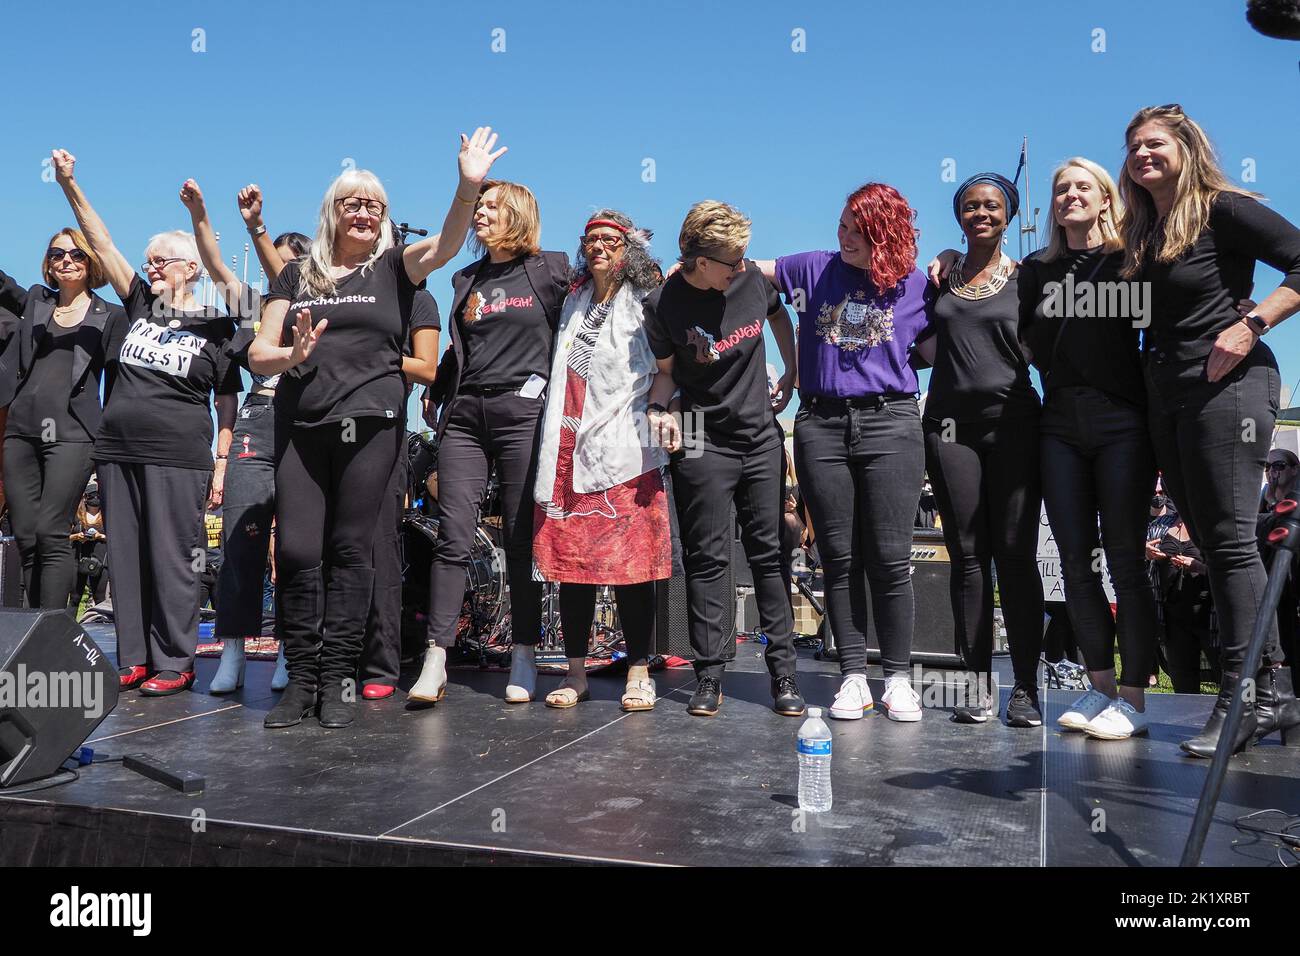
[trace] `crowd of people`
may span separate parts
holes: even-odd
[[[748,259],[751,221],[733,205],[706,199],[687,211],[666,279],[649,253],[650,232],[613,207],[586,217],[575,257],[541,248],[539,206],[527,185],[488,178],[504,149],[487,127],[461,139],[456,187],[439,234],[407,245],[397,241],[383,184],[369,171],[344,171],[325,192],[314,237],[268,235],[255,185],[236,200],[272,284],[260,295],[225,268],[197,182],[180,188],[193,230],[157,233],[137,275],[84,194],[71,154],[56,149],[52,164],[78,225],[55,233],[44,256],[44,283],[25,289],[0,273],[0,304],[20,317],[4,351],[5,475],[30,597],[44,607],[66,607],[73,584],[67,526],[93,463],[104,503],[122,689],[167,696],[192,686],[201,583],[190,562],[202,543],[204,503],[225,505],[217,632],[226,642],[213,693],[240,686],[243,636],[257,631],[267,550],[273,554],[285,687],[265,726],[287,728],[312,715],[335,729],[355,720],[356,698],[392,697],[399,671],[393,530],[401,504],[405,406],[414,384],[438,439],[439,538],[433,555],[426,654],[408,701],[442,702],[480,506],[494,469],[511,594],[512,664],[503,699],[519,705],[535,699],[543,580],[557,582],[570,673],[544,703],[566,709],[589,699],[584,664],[598,586],[615,589],[630,661],[622,708],[651,711],[658,698],[648,667],[656,585],[684,567],[696,679],[688,713],[712,717],[723,707],[733,510],[752,572],[774,710],[795,717],[806,709],[797,680],[786,544],[799,529],[782,489],[788,466],[777,416],[798,392],[792,460],[821,561],[843,677],[829,716],[856,720],[876,705],[867,678],[866,631],[873,620],[885,675],[880,707],[893,722],[921,720],[920,698],[909,677],[915,617],[909,553],[925,474],[950,556],[955,638],[981,692],[954,712],[962,724],[993,719],[994,566],[1014,674],[1005,722],[1016,728],[1042,724],[1037,682],[1045,606],[1035,553],[1043,504],[1060,548],[1068,611],[1093,686],[1060,717],[1061,726],[1116,740],[1146,731],[1144,692],[1157,655],[1157,608],[1144,566],[1145,529],[1158,468],[1183,521],[1162,531],[1161,552],[1179,573],[1200,567],[1216,613],[1221,691],[1205,730],[1181,745],[1191,755],[1211,754],[1233,695],[1247,678],[1257,689],[1235,748],[1300,722],[1275,627],[1259,674],[1240,673],[1266,576],[1255,538],[1259,482],[1279,402],[1279,372],[1263,334],[1300,309],[1300,231],[1222,174],[1202,129],[1176,105],[1141,109],[1128,124],[1119,186],[1099,163],[1074,157],[1053,172],[1049,243],[1020,263],[1003,251],[1020,199],[1016,184],[995,172],[969,177],[951,197],[965,251],[947,250],[919,270],[914,208],[893,186],[870,182],[852,191],[839,213],[833,250]],[[480,257],[451,276],[450,347],[438,355],[442,321],[424,283],[458,254],[467,236]],[[1257,260],[1285,273],[1281,287],[1247,306]],[[1146,297],[1150,314],[1100,307],[1118,287]],[[222,292],[225,310],[200,305],[193,290],[205,268]],[[1118,598],[1112,618],[1094,558],[1103,548]],[[782,363],[769,383],[765,329]],[[916,369],[933,368],[923,412]],[[241,405],[241,367],[254,381]],[[120,307],[94,292],[111,285]]]

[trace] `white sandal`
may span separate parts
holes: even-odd
[[[625,692],[621,700],[621,704],[623,712],[640,712],[653,710],[657,696],[656,686],[653,680],[646,678],[645,679],[629,680],[625,688]]]

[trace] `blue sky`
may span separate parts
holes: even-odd
[[[711,197],[735,203],[754,219],[753,257],[832,247],[844,194],[869,179],[892,183],[918,208],[923,260],[958,239],[943,162],[954,160],[957,180],[987,168],[1012,174],[1022,136],[1030,136],[1030,201],[1044,209],[1051,168],[1078,153],[1118,170],[1125,123],[1139,106],[1177,101],[1208,129],[1230,177],[1241,180],[1245,161],[1253,161],[1256,188],[1285,216],[1300,223],[1300,43],[1267,39],[1250,29],[1239,0],[1062,3],[854,2],[449,3],[146,2],[73,3],[6,9],[8,44],[0,68],[7,123],[0,168],[6,228],[0,231],[0,266],[25,283],[36,282],[45,238],[72,218],[56,185],[42,181],[42,161],[56,145],[74,152],[82,185],[133,263],[153,232],[189,226],[176,190],[191,175],[204,189],[227,256],[244,252],[234,193],[249,181],[263,186],[269,229],[311,232],[322,192],[347,161],[376,171],[389,190],[395,218],[436,230],[454,188],[457,133],[490,123],[510,148],[494,173],[530,184],[542,205],[544,245],[571,253],[587,213],[613,205],[655,230],[658,255],[671,262],[681,217],[692,202]],[[1288,390],[1300,377],[1300,319],[1269,335]],[[429,283],[443,310],[449,307],[451,271],[470,260],[467,252]],[[1276,287],[1277,273],[1261,265],[1256,277],[1259,296]]]

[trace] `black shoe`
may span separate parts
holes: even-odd
[[[286,728],[299,724],[304,717],[308,717],[315,711],[317,700],[316,691],[301,684],[291,682],[282,693],[279,701],[267,714],[264,720],[264,727],[270,729]]]
[[[774,709],[779,715],[796,717],[802,716],[806,709],[805,702],[800,693],[794,676],[779,677],[772,681],[771,690],[774,700]]]
[[[1257,678],[1255,710],[1256,714],[1256,743],[1275,731],[1280,731],[1283,746],[1300,746],[1300,704],[1294,694],[1291,667],[1274,668],[1266,665],[1260,672]]]
[[[319,721],[321,726],[330,729],[340,729],[348,726],[355,720],[355,692],[350,689],[347,682],[332,682],[322,688]]]
[[[1208,759],[1213,757],[1226,721],[1228,711],[1240,682],[1239,674],[1225,671],[1221,678],[1220,691],[1208,720],[1201,733],[1180,743],[1180,748],[1189,755]],[[1258,731],[1254,702],[1247,702],[1233,744],[1232,754],[1238,753],[1252,746]]]
[[[698,685],[688,704],[688,713],[695,716],[704,716],[713,717],[718,713],[722,699],[722,695],[720,682],[717,678],[709,677],[704,677],[699,680]]]
[[[1007,707],[1006,717],[1008,726],[1025,728],[1042,726],[1042,719],[1036,687],[1017,681],[1014,685],[1012,695]]]

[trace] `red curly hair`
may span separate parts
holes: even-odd
[[[915,213],[903,196],[891,186],[881,183],[866,183],[848,195],[846,203],[857,228],[870,243],[870,264],[868,270],[871,281],[880,292],[889,292],[916,268],[917,249],[914,225]]]

